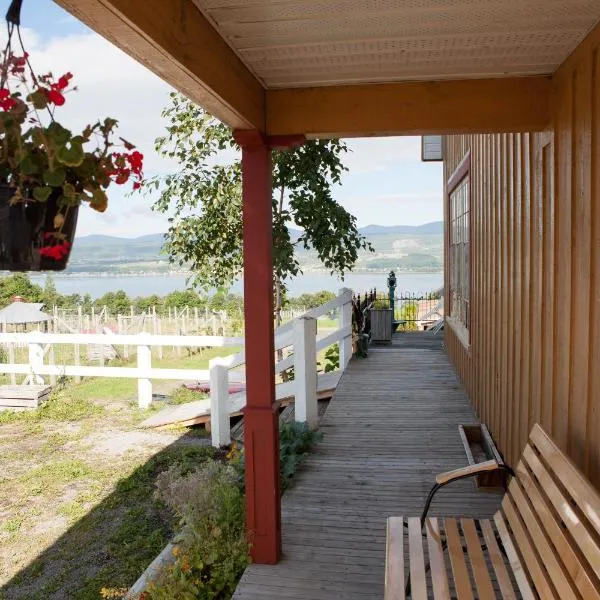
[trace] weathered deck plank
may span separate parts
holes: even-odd
[[[252,565],[246,570],[233,600],[301,599],[327,600],[382,599],[384,594],[386,518],[392,515],[419,515],[436,473],[467,465],[458,430],[458,424],[478,422],[448,358],[441,350],[441,338],[422,334],[398,334],[390,347],[371,348],[367,360],[353,360],[344,375],[321,423],[324,438],[297,476],[295,486],[284,495],[282,508],[283,560],[276,566]],[[432,508],[431,515],[473,516],[491,516],[498,506],[500,495],[476,491],[472,481],[462,481],[441,491]]]

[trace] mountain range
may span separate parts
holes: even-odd
[[[76,238],[67,273],[106,273],[117,274],[164,273],[174,269],[161,250],[164,240],[164,234],[159,233],[130,238],[95,234]],[[395,268],[409,271],[440,270],[443,245],[443,222],[433,222],[416,226],[401,225],[387,226],[372,224],[359,229],[375,249],[375,253],[361,252],[356,266],[360,269],[379,269]],[[322,268],[315,252],[299,248],[297,254],[302,268],[312,270]],[[301,234],[301,230],[291,230],[291,239],[297,239]]]

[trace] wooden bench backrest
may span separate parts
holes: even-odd
[[[541,598],[600,600],[600,495],[573,464],[559,449],[539,425],[535,425],[516,469],[516,473],[502,502],[502,509],[496,514],[495,518],[516,578],[525,598],[535,598],[534,589]]]

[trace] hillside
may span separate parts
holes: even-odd
[[[443,222],[435,222],[417,226],[391,226],[369,225],[359,230],[375,248],[375,254],[364,252],[360,253],[356,269],[388,270],[392,268],[402,271],[414,272],[437,271],[442,270],[443,240]],[[94,273],[129,274],[170,272],[175,269],[161,252],[164,234],[152,234],[134,238],[126,238],[104,235],[93,235],[76,238],[68,271],[68,273]],[[315,253],[298,248],[298,258],[304,270],[315,270],[320,268],[320,264]],[[297,239],[301,232],[297,230],[292,230],[292,239]]]

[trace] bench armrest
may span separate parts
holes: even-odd
[[[444,485],[454,480],[474,475],[479,473],[496,470],[501,468],[499,464],[496,460],[492,459],[484,462],[439,474],[436,477],[436,483],[439,485]]]

